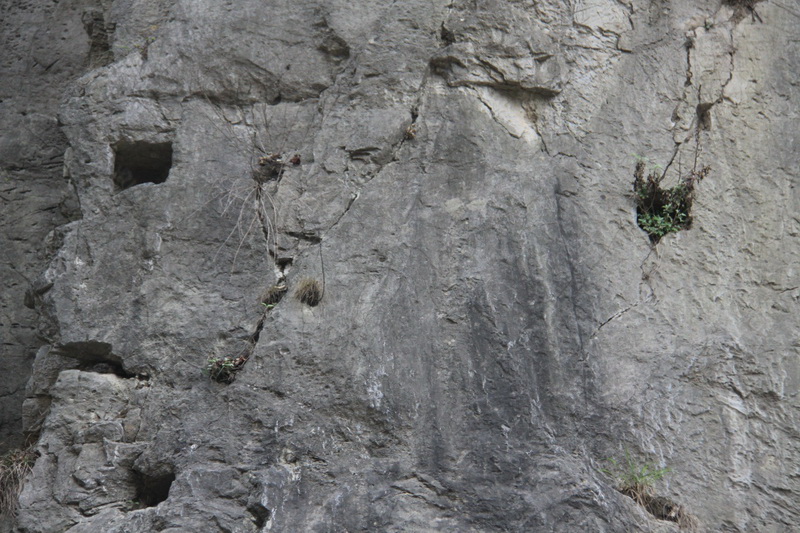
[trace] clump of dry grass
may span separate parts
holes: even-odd
[[[323,296],[323,290],[321,284],[316,279],[306,278],[300,281],[294,293],[296,299],[303,303],[313,307],[319,304]]]
[[[0,516],[13,516],[16,512],[18,504],[18,499],[23,487],[24,479],[31,470],[35,461],[36,456],[33,445],[23,448],[10,450],[0,457]]]

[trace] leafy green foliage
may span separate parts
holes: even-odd
[[[640,227],[646,231],[652,237],[659,239],[667,234],[679,231],[684,228],[687,216],[686,213],[676,212],[672,209],[668,209],[670,206],[665,207],[664,214],[660,215],[649,213],[639,215],[638,220]]]
[[[710,169],[706,166],[699,172],[693,171],[677,185],[667,189],[660,187],[664,174],[660,174],[654,166],[646,176],[645,160],[638,158],[635,172],[634,189],[637,206],[637,223],[649,235],[652,242],[656,243],[665,235],[689,228],[691,224],[691,210],[695,185],[707,175]]]

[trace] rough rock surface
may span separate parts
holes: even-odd
[[[92,2],[53,3],[8,0],[0,3],[0,144],[0,372],[0,453],[23,442],[21,406],[36,350],[45,342],[37,335],[37,314],[32,308],[32,298],[25,295],[32,281],[46,266],[57,246],[51,233],[54,228],[80,216],[76,197],[63,173],[63,156],[68,141],[59,129],[57,116],[61,95],[68,84],[89,68],[87,56],[88,47],[79,12],[76,19],[75,13],[79,6],[88,6]]]
[[[3,273],[3,335],[34,317],[19,301],[25,290],[39,317],[38,332],[4,342],[4,350],[22,360],[36,351],[22,412],[40,455],[22,493],[17,532],[342,531],[678,531],[676,523],[657,519],[616,489],[605,459],[625,455],[672,469],[653,489],[694,517],[699,531],[791,531],[800,520],[798,276],[798,88],[800,84],[800,11],[791,3],[705,0],[371,1],[62,0],[47,8],[12,1],[3,28],[18,79],[38,85],[62,65],[65,73],[39,94],[4,80],[3,110],[3,247],[23,282]],[[631,183],[637,156],[659,166],[670,185],[706,164],[712,170],[697,188],[691,229],[666,236],[654,247],[637,223]],[[14,238],[14,208],[23,214],[61,203],[69,182],[76,190],[80,213],[30,215],[38,222]],[[213,382],[202,372],[210,357],[246,360],[231,384]],[[310,277],[325,287],[319,306],[304,305],[293,294]],[[283,284],[289,289],[278,303],[261,304],[266,290]],[[19,122],[49,137],[10,133]],[[30,35],[63,33],[70,46]],[[23,103],[41,110],[21,118]]]

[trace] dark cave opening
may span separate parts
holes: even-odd
[[[96,341],[66,343],[55,347],[54,352],[63,357],[74,359],[78,361],[77,369],[82,371],[109,374],[114,374],[122,378],[132,378],[136,377],[145,378],[146,376],[139,376],[125,369],[122,358],[112,352],[112,346],[107,343]]]
[[[142,141],[121,141],[113,145],[115,159],[113,179],[116,191],[121,191],[140,184],[147,183],[160,184],[167,180],[172,164],[173,151],[171,142],[153,143]]]
[[[168,499],[170,489],[172,484],[175,480],[175,474],[171,472],[161,475],[149,475],[140,473],[136,475],[136,498],[142,507],[153,507]]]

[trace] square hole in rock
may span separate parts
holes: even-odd
[[[172,144],[168,142],[164,143],[153,143],[142,141],[121,141],[113,145],[115,160],[113,180],[117,191],[121,191],[143,183],[151,183],[158,184],[166,181],[172,164]]]
[[[176,478],[175,473],[168,472],[161,475],[157,475],[153,476],[139,473],[135,476],[136,480],[136,497],[141,506],[148,507],[153,507],[168,499],[170,489],[172,484]]]

